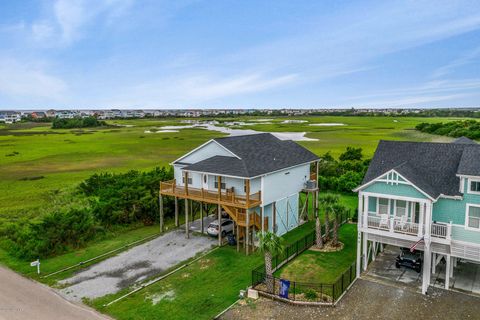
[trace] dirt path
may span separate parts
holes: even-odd
[[[60,294],[66,298],[73,301],[80,301],[84,297],[92,299],[116,292],[135,283],[160,273],[210,248],[217,243],[215,239],[205,236],[194,234],[190,236],[190,239],[186,239],[184,233],[182,229],[169,232],[148,242],[135,247],[116,256],[103,261],[77,273],[73,277],[60,281],[61,284],[68,285],[64,289],[59,290]]]
[[[106,319],[110,319],[84,306],[78,305],[65,300],[48,287],[23,277],[8,269],[0,267],[0,320],[21,320],[25,319],[36,320],[64,319],[73,320],[79,320],[90,319],[95,320]]]
[[[473,296],[461,293],[434,288],[429,289],[430,295],[423,295],[419,292],[407,286],[378,282],[370,280],[359,279],[336,307],[318,307],[296,306],[263,298],[253,303],[236,306],[220,318],[224,320],[257,319],[286,319],[290,320],[329,319],[352,320],[383,319],[402,320],[411,318],[416,319],[479,319],[478,313],[480,301],[480,297]]]

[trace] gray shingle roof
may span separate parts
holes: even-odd
[[[305,148],[294,142],[289,140],[281,140],[269,133],[261,133],[259,134],[227,137],[213,139],[217,142],[240,158],[220,156],[215,156],[188,166],[183,169],[188,170],[206,172],[217,174],[229,175],[243,177],[252,177],[298,165],[318,160],[317,156]]]
[[[462,136],[462,137],[456,139],[451,143],[466,144],[477,144],[477,142],[466,137]]]
[[[362,183],[365,184],[391,170],[394,169],[430,196],[436,198],[441,194],[454,196],[459,194],[459,178],[455,175],[460,174],[467,174],[480,176],[480,165],[478,160],[480,155],[480,145],[475,144],[455,143],[402,142],[400,141],[385,141],[381,140],[379,144]]]

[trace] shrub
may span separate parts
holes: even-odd
[[[70,209],[72,210],[54,212],[43,216],[40,220],[14,224],[10,225],[6,236],[11,240],[12,245],[9,247],[17,257],[33,259],[40,257],[45,257],[65,252],[69,247],[78,248],[87,241],[93,238],[97,230],[93,217],[89,210],[85,209]]]
[[[106,126],[106,122],[104,121],[100,121],[96,118],[91,116],[83,118],[77,117],[69,119],[57,118],[54,119],[52,125],[52,129],[61,129],[82,128],[93,127]]]
[[[457,138],[463,136],[472,139],[480,139],[480,121],[472,120],[463,120],[461,121],[454,121],[443,123],[444,122],[436,123],[421,123],[416,126],[416,129],[422,132],[439,135],[443,135],[452,137]]]
[[[364,160],[362,158],[362,149],[360,148],[347,147],[347,150],[339,157],[340,161],[336,161],[330,154],[329,152],[320,157],[321,159],[319,167],[319,175],[318,179],[320,190],[351,193],[354,188],[358,186],[361,182],[370,162],[370,159]]]
[[[318,296],[318,293],[313,289],[307,289],[304,295],[306,299],[310,301],[314,301],[317,300]]]
[[[91,199],[90,201],[94,217],[104,226],[108,226],[116,224],[129,224],[137,221],[141,221],[146,225],[151,224],[158,219],[158,196],[160,181],[168,180],[173,178],[173,170],[162,168],[156,168],[147,172],[141,172],[133,170],[126,173],[118,174],[105,173],[101,174],[95,174],[80,184],[79,191]],[[172,215],[174,211],[172,200],[167,198],[164,202],[164,208],[166,216]]]

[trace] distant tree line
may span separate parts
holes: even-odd
[[[443,123],[444,122],[436,123],[421,123],[416,126],[416,129],[422,132],[432,134],[448,136],[453,137],[459,137],[464,136],[471,139],[480,139],[480,121],[472,120],[465,120],[461,121],[454,121]]]
[[[173,170],[164,168],[156,168],[148,172],[131,171],[119,174],[105,173],[93,175],[81,183],[75,191],[74,197],[84,197],[86,205],[80,206],[76,205],[51,212],[37,219],[17,222],[5,226],[2,230],[3,235],[7,238],[7,246],[15,256],[25,259],[30,259],[46,257],[63,253],[73,248],[81,247],[87,242],[106,233],[116,227],[129,226],[140,223],[150,225],[159,220],[158,194],[160,181],[168,180],[173,178]],[[174,214],[173,201],[166,199],[164,203],[166,217]]]
[[[98,127],[108,125],[105,121],[98,120],[96,117],[91,116],[83,118],[81,117],[69,118],[70,119],[64,118],[57,118],[53,119],[52,125],[52,129],[62,129],[81,128]]]
[[[334,159],[329,152],[328,152],[321,156],[321,160],[319,164],[319,176],[318,178],[320,191],[330,191],[348,193],[352,193],[352,191],[355,187],[359,186],[368,168],[371,159],[363,159],[362,148],[347,147],[346,151],[340,155],[338,160]]]

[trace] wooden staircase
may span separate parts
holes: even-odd
[[[226,205],[222,205],[222,207],[227,213],[239,226],[246,227],[247,225],[247,218],[246,209],[238,208]],[[249,218],[249,227],[253,226],[257,228],[257,230],[262,230],[262,224],[261,217],[255,210],[251,210]],[[264,217],[264,224],[265,230],[268,230],[268,217]]]

